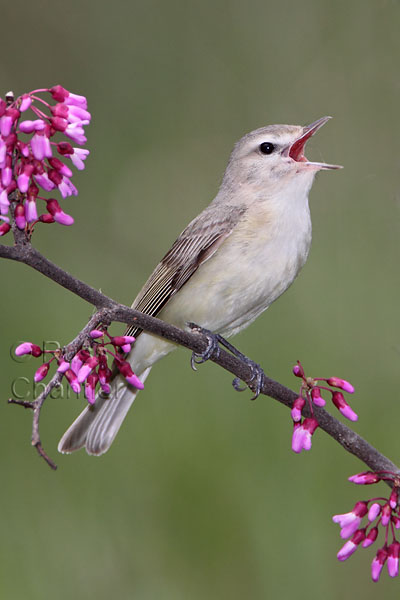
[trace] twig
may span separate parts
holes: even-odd
[[[15,246],[0,245],[0,257],[11,259],[28,265],[96,307],[100,310],[92,317],[84,328],[65,349],[65,357],[68,361],[81,347],[88,338],[88,333],[100,323],[109,323],[114,321],[137,326],[150,333],[157,335],[200,354],[207,348],[208,342],[207,337],[200,333],[185,331],[156,318],[137,311],[118,303],[87,284],[77,279],[50,261],[25,240],[19,240]],[[348,451],[356,456],[374,471],[383,470],[400,473],[400,469],[392,462],[351,429],[336,419],[322,408],[314,407],[314,413],[320,427]],[[61,378],[60,374],[56,374],[33,404],[12,400],[10,402],[34,409],[32,436],[32,443],[51,467],[55,468],[54,464],[45,453],[40,442],[39,429],[40,412],[44,402],[53,387],[58,384]],[[221,348],[210,356],[211,360],[240,379],[251,387],[253,374],[252,368],[245,362]],[[261,393],[270,397],[291,408],[298,394],[264,375]],[[309,416],[307,408],[304,413]]]

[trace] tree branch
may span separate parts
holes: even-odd
[[[197,354],[203,353],[208,347],[208,337],[200,333],[182,330],[161,320],[142,313],[118,303],[87,284],[77,279],[50,261],[34,248],[25,239],[23,243],[13,246],[0,245],[0,257],[11,259],[25,264],[35,269],[47,277],[80,297],[100,310],[93,316],[82,330],[65,349],[65,360],[70,360],[88,338],[89,332],[100,324],[115,321],[139,327],[148,332],[162,337],[174,343],[187,348]],[[321,407],[314,407],[314,415],[320,427],[348,451],[357,457],[373,471],[389,471],[400,474],[400,469],[386,457],[351,429],[339,421]],[[253,371],[249,364],[219,347],[211,354],[210,359],[252,388]],[[41,444],[39,432],[39,421],[41,408],[53,388],[59,384],[62,376],[56,373],[43,392],[32,404],[34,412],[32,434],[32,443],[52,468],[56,468],[54,462],[45,454]],[[264,375],[261,394],[266,395],[291,408],[298,394]],[[305,416],[310,416],[309,407],[303,410]],[[10,402],[25,405],[28,404],[10,400]]]

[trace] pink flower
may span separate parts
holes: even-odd
[[[354,393],[354,387],[347,381],[346,380],[334,377],[330,377],[332,378],[327,379],[327,383],[331,386],[333,387],[337,387],[349,393]]]
[[[348,480],[356,484],[363,485],[373,484],[379,481],[380,479],[379,475],[373,472],[367,471],[368,472],[363,472],[352,476],[348,478]]]
[[[48,373],[50,365],[48,362],[43,364],[36,370],[34,377],[34,380],[36,383],[41,381],[41,380],[45,378]]]
[[[342,514],[334,515],[332,519],[334,522],[339,524],[341,528],[341,532],[340,534],[343,539],[345,539],[353,535],[356,530],[358,529],[362,519],[367,513],[368,511],[367,503],[362,501],[356,503],[352,511]]]
[[[100,330],[92,330],[90,333],[90,337],[93,339],[94,339],[105,336],[104,335],[104,332]]]
[[[74,94],[70,92],[58,84],[57,86],[54,86],[49,90],[55,100],[59,102],[64,102],[65,104],[79,106],[85,109],[87,108],[87,101],[85,97]]]
[[[54,199],[47,200],[47,208],[48,212],[52,215],[55,221],[61,224],[66,225],[73,225],[74,221],[73,217],[63,212],[58,202]]]
[[[23,205],[24,204],[18,203],[15,209],[15,221],[18,228],[22,230],[26,227],[25,209]]]
[[[36,181],[44,190],[49,191],[53,190],[56,187],[54,183],[49,179],[48,175],[45,172],[41,174],[37,173],[35,175],[35,179]]]
[[[356,550],[359,545],[365,538],[365,530],[357,530],[354,534],[351,540],[347,541],[338,553],[337,558],[341,561],[347,560]]]
[[[95,373],[88,375],[85,385],[85,396],[90,404],[94,404],[95,402],[95,390],[97,383],[99,379],[98,375]]]
[[[63,374],[70,368],[70,363],[64,360],[65,359],[60,359],[58,363],[58,364],[57,372],[59,372]]]
[[[322,396],[321,395],[320,389],[318,387],[314,387],[311,391],[311,396],[313,401],[315,405],[322,407],[325,406],[326,402]]]
[[[302,417],[302,411],[304,407],[306,402],[304,398],[300,396],[294,401],[291,411],[291,416],[293,421],[296,422],[300,422]]]
[[[86,350],[80,350],[72,359],[71,364],[71,368],[73,372],[77,375],[83,363],[91,357],[90,353]]]
[[[399,564],[400,546],[399,542],[396,541],[389,545],[388,550],[388,555],[387,564],[388,570],[390,577],[394,577],[398,576],[399,572]]]
[[[76,187],[71,182],[68,177],[64,176],[63,176],[61,181],[58,185],[58,187],[63,198],[73,195],[78,195],[78,191]]]
[[[72,389],[75,393],[79,394],[81,390],[81,386],[77,379],[77,377],[75,373],[70,369],[68,369],[65,373],[65,377],[66,377]]]
[[[138,389],[144,389],[144,384],[140,380],[134,373],[131,368],[128,362],[124,361],[117,361],[117,366],[120,372],[125,378],[129,383]]]
[[[310,450],[312,445],[311,438],[315,431],[318,426],[318,422],[313,418],[306,418],[300,426],[299,423],[295,423],[292,439],[292,450],[297,453],[299,453],[303,450]]]
[[[131,344],[135,342],[135,338],[132,336],[115,336],[111,338],[111,343],[116,346],[122,346],[125,344]]]
[[[382,569],[388,557],[387,549],[384,547],[377,551],[377,554],[374,558],[371,565],[371,575],[374,582],[376,582],[379,580]]]
[[[65,135],[77,143],[81,145],[85,144],[87,140],[84,134],[84,130],[82,124],[89,124],[82,121],[76,123],[72,123],[68,124],[64,131]]]
[[[381,512],[382,508],[380,504],[375,502],[371,506],[368,512],[368,519],[371,523],[372,522],[378,517]]]
[[[46,128],[46,124],[42,119],[39,119],[35,120],[27,120],[20,122],[19,126],[19,130],[23,133],[27,133],[28,134],[33,132],[34,131],[42,131]]]
[[[55,158],[49,158],[48,163],[62,175],[64,175],[68,177],[72,177],[73,174],[71,170],[63,163],[57,158],[53,157]]]
[[[28,342],[24,342],[24,343],[19,344],[15,350],[15,356],[19,356],[27,354],[31,354],[32,356],[37,357],[41,356],[42,352],[42,349],[38,346],[32,343]]]
[[[351,408],[346,401],[342,393],[335,391],[332,394],[332,402],[345,417],[352,421],[358,421],[358,416]]]
[[[377,538],[378,534],[378,529],[377,527],[373,527],[369,532],[363,542],[362,545],[363,548],[366,548],[373,544]]]
[[[69,157],[74,165],[78,170],[82,170],[86,167],[85,166],[83,161],[86,160],[86,159],[90,152],[86,149],[77,148],[73,148],[73,153],[69,155]]]
[[[30,143],[33,155],[36,159],[40,161],[46,158],[50,158],[52,155],[52,151],[50,141],[48,137],[41,132],[36,132],[32,138]]]
[[[99,360],[98,357],[94,356],[90,356],[81,367],[78,372],[77,377],[79,383],[83,383],[94,368],[99,364]]]
[[[21,103],[19,108],[20,112],[24,112],[25,111],[30,107],[32,103],[32,99],[28,94],[24,94],[21,98],[22,98]]]
[[[34,166],[33,165],[28,163],[28,164],[24,165],[22,172],[18,175],[17,180],[18,189],[19,189],[21,193],[26,193],[28,189],[30,180],[30,178],[34,170]]]
[[[300,366],[299,365],[295,365],[292,370],[293,374],[297,377],[301,377],[303,376],[303,372]]]
[[[388,503],[384,505],[382,509],[382,513],[381,522],[384,527],[388,525],[390,521],[392,510],[389,503]]]
[[[31,197],[28,197],[25,203],[25,217],[27,222],[30,223],[37,221],[38,217],[36,203],[35,199]]]
[[[389,501],[390,507],[394,510],[396,509],[398,502],[398,490],[395,486],[392,490]]]
[[[8,213],[10,204],[8,197],[7,189],[3,189],[0,194],[0,213],[1,215],[5,215]]]

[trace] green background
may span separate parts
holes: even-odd
[[[269,375],[294,388],[297,384],[290,370],[300,358],[309,374],[346,377],[357,387],[351,404],[361,417],[355,429],[395,461],[399,461],[399,249],[399,1],[210,1],[38,1],[30,3],[15,1],[2,6],[0,75],[2,91],[20,93],[58,83],[87,97],[93,117],[88,133],[90,153],[86,170],[73,176],[80,195],[62,204],[77,219],[74,227],[38,226],[33,243],[53,261],[118,300],[129,304],[156,263],[186,224],[214,197],[233,143],[249,130],[272,123],[305,124],[330,113],[335,118],[308,144],[308,157],[345,165],[344,171],[319,174],[310,198],[314,232],[310,259],[292,288],[234,343],[263,366]],[[73,398],[46,402],[40,428],[44,446],[60,467],[53,473],[30,447],[30,412],[6,404],[12,381],[21,376],[31,377],[39,362],[14,362],[9,349],[19,340],[68,342],[87,321],[92,307],[22,265],[3,261],[1,268],[1,479],[2,483],[0,587],[4,598],[117,599],[292,598],[371,598],[395,595],[400,583],[384,574],[378,587],[369,580],[373,549],[361,550],[343,565],[335,558],[342,541],[330,515],[350,510],[356,500],[387,492],[353,486],[345,480],[363,466],[321,431],[316,432],[312,452],[295,455],[290,451],[291,424],[288,410],[264,396],[252,404],[249,393],[234,393],[229,375],[209,363],[192,373],[187,350],[176,352],[155,368],[111,451],[99,460],[81,452],[71,457],[57,456],[56,442],[85,402]]]

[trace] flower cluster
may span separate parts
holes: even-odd
[[[347,560],[357,549],[360,545],[365,549],[375,542],[379,534],[380,526],[384,531],[384,545],[378,549],[371,565],[371,575],[374,582],[378,581],[384,565],[387,561],[388,574],[392,577],[398,576],[399,570],[400,545],[395,536],[395,530],[400,528],[400,511],[398,501],[400,482],[399,476],[394,473],[383,471],[374,472],[368,471],[353,476],[348,479],[354,483],[364,485],[376,483],[380,481],[389,481],[393,487],[389,498],[379,497],[357,502],[351,512],[333,516],[333,521],[341,526],[341,537],[348,540],[337,554],[337,558],[341,561]],[[367,518],[364,527],[360,527],[364,518]],[[388,542],[391,535],[391,543]]]
[[[89,150],[72,146],[68,141],[54,141],[54,136],[58,133],[62,133],[74,143],[81,145],[85,144],[84,126],[89,124],[91,116],[87,109],[87,101],[84,96],[76,95],[58,85],[48,89],[38,89],[23,95],[15,100],[11,92],[6,97],[6,101],[0,98],[0,221],[0,236],[5,235],[10,229],[10,218],[14,217],[17,227],[23,231],[27,226],[31,230],[37,222],[50,223],[57,222],[64,225],[70,225],[74,222],[73,218],[62,210],[56,198],[46,198],[39,194],[41,189],[48,193],[58,189],[63,198],[79,194],[71,179],[73,171],[56,154],[71,161],[77,169],[82,170]],[[21,120],[21,115],[30,109],[35,118],[31,120]],[[37,94],[50,94],[55,104],[50,104]],[[15,204],[10,217],[10,194]],[[44,211],[38,207],[38,200],[44,202]]]
[[[84,384],[85,397],[90,404],[94,404],[96,397],[96,387],[98,387],[106,394],[110,394],[110,383],[112,376],[112,372],[108,365],[107,356],[111,356],[114,360],[114,365],[130,384],[139,389],[143,389],[143,384],[132,370],[130,364],[124,359],[124,353],[129,353],[135,340],[133,336],[110,336],[105,328],[90,331],[90,339],[86,347],[79,350],[70,361],[66,361],[62,349],[43,350],[37,345],[30,342],[24,342],[17,347],[14,353],[18,356],[28,354],[37,357],[47,354],[51,355],[50,359],[42,364],[35,372],[34,381],[39,382],[47,376],[51,364],[54,360],[58,365],[57,371],[65,377],[74,392],[79,394],[81,390],[81,385]]]
[[[313,414],[313,405],[323,407],[326,403],[325,399],[321,396],[321,390],[331,393],[331,399],[336,408],[347,418],[352,421],[356,421],[358,417],[348,404],[342,392],[331,388],[337,388],[349,393],[353,393],[355,388],[347,381],[336,377],[324,378],[316,378],[306,377],[305,372],[299,360],[293,368],[294,375],[302,379],[299,396],[294,402],[291,412],[293,423],[292,448],[294,452],[299,453],[303,450],[310,450],[312,445],[312,436],[319,425]],[[302,411],[308,401],[311,417],[303,418]]]

